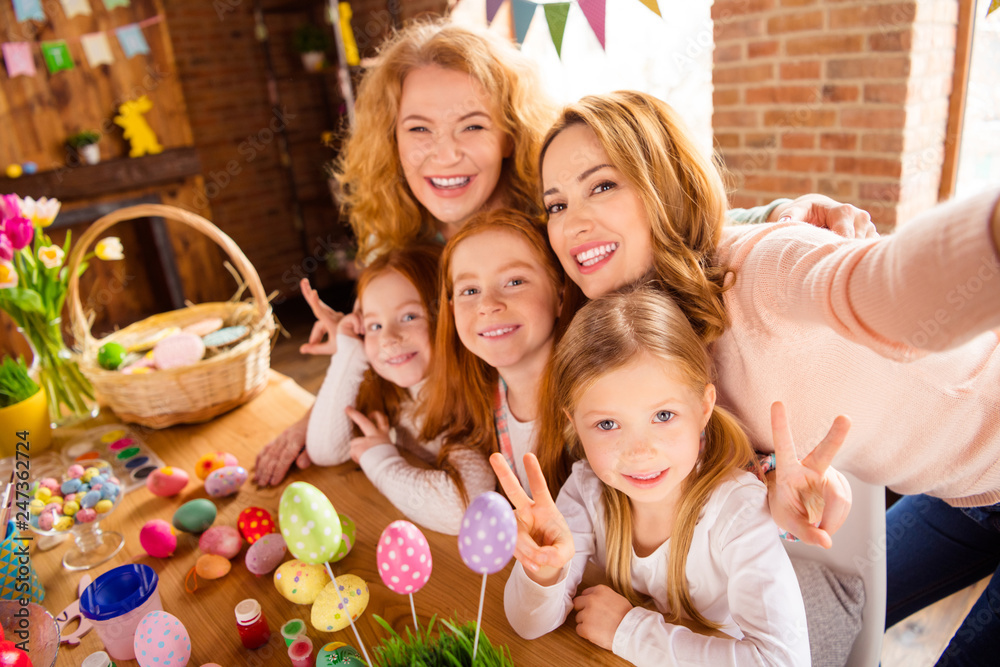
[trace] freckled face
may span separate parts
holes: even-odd
[[[365,353],[372,368],[378,375],[402,388],[412,387],[425,378],[431,357],[431,344],[427,314],[417,290],[410,281],[396,271],[387,271],[371,281],[362,294],[361,301],[365,336],[364,341]]]
[[[473,215],[492,203],[501,173],[503,159],[511,154],[511,142],[494,120],[491,100],[476,79],[465,73],[436,66],[425,66],[409,73],[403,83],[396,133],[399,155],[407,183],[416,198],[442,225],[442,232],[448,238]]]
[[[577,284],[588,298],[595,298],[634,282],[646,275],[653,267],[652,229],[637,190],[611,162],[594,132],[583,124],[574,124],[562,131],[549,145],[542,164],[543,202],[548,214],[547,231],[550,243],[570,279]]]

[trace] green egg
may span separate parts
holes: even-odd
[[[173,514],[172,525],[178,530],[196,534],[204,532],[214,522],[217,513],[216,506],[210,501],[206,499],[195,499],[184,504]]]
[[[117,370],[122,364],[126,356],[127,352],[124,346],[116,342],[109,342],[101,346],[98,353],[98,362],[101,367],[107,370]]]

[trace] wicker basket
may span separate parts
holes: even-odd
[[[262,391],[267,382],[270,363],[271,340],[275,330],[274,319],[258,274],[235,242],[205,218],[182,209],[165,205],[138,205],[117,210],[99,219],[90,226],[72,250],[67,264],[69,275],[68,300],[71,329],[75,339],[77,360],[82,373],[92,382],[100,400],[108,405],[122,420],[153,428],[164,428],[175,424],[203,422],[241,405]],[[249,288],[252,300],[206,303],[156,315],[132,324],[99,340],[94,339],[80,302],[77,268],[84,254],[108,228],[120,222],[147,217],[169,218],[190,226],[206,235],[224,250]],[[193,365],[143,374],[126,374],[101,368],[97,363],[97,351],[105,342],[116,341],[126,346],[168,326],[183,327],[210,317],[221,317],[227,325],[246,324],[251,333],[233,347]]]

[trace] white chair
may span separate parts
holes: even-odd
[[[852,475],[844,473],[852,488],[853,505],[847,520],[833,537],[833,547],[828,550],[799,543],[783,542],[791,558],[817,561],[836,571],[861,576],[864,585],[865,600],[862,612],[862,627],[855,641],[846,667],[876,667],[880,662],[885,620],[886,582],[885,488],[860,481]]]

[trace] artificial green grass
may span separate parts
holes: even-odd
[[[452,622],[441,620],[439,624],[447,628],[448,632],[439,629],[436,637],[432,637],[437,617],[432,617],[426,627],[415,633],[407,626],[405,640],[382,618],[375,614],[374,619],[391,635],[374,648],[374,662],[379,667],[474,667],[514,667],[507,646],[494,647],[484,633],[480,632],[478,648],[474,663],[472,658],[476,627],[472,621],[459,626]]]

